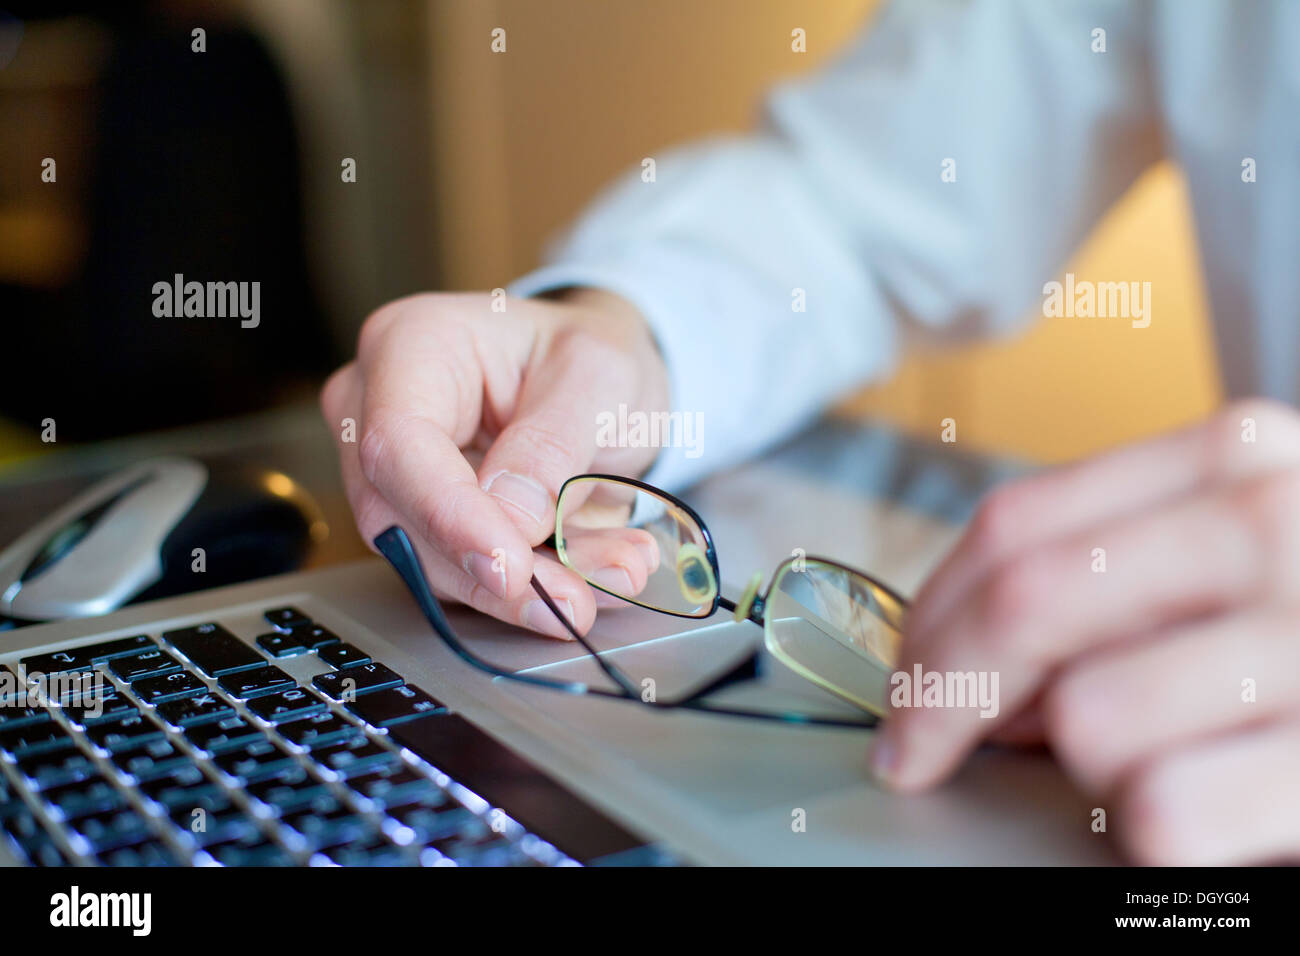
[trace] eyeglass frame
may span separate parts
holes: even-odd
[[[619,687],[617,691],[592,686],[586,682],[555,679],[507,670],[472,653],[457,636],[433,591],[409,536],[399,525],[392,525],[374,538],[375,547],[397,571],[436,634],[461,660],[495,677],[567,693],[631,701],[660,710],[680,709],[715,715],[767,720],[795,725],[871,729],[879,725],[880,717],[862,709],[862,719],[853,720],[787,711],[762,711],[711,704],[702,698],[729,686],[758,678],[762,643],[757,644],[742,660],[714,678],[672,700],[644,699],[631,678],[610,662],[572,624],[534,574],[530,582],[535,592],[595,663]],[[596,479],[625,484],[666,500],[682,510],[697,525],[706,545],[704,551],[718,585],[707,613],[688,613],[656,607],[610,591],[582,577],[585,584],[639,607],[678,617],[706,620],[722,608],[735,614],[738,604],[722,595],[719,565],[713,539],[707,525],[694,509],[673,495],[638,479],[599,472],[573,476],[564,482],[557,497],[557,533],[562,519],[558,508],[568,484],[579,480]],[[765,613],[772,586],[781,579],[782,572],[796,560],[812,561],[859,576],[889,596],[898,606],[906,609],[908,602],[873,576],[838,561],[809,555],[787,558],[778,564],[764,593],[754,590],[744,619],[765,629]],[[552,535],[544,544],[554,548],[557,535]]]

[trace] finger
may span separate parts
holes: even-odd
[[[391,335],[370,344],[367,350],[358,456],[364,477],[402,517],[405,524],[443,557],[465,571],[499,598],[516,599],[527,594],[534,564],[531,547],[499,505],[479,487],[476,473],[459,450],[456,438],[471,438],[481,415],[482,378],[470,333],[454,323],[445,323],[434,336]]]
[[[1158,758],[1128,780],[1116,798],[1120,840],[1135,861],[1143,865],[1210,866],[1285,862],[1300,857],[1300,815],[1294,811],[1300,803],[1300,724],[1293,720],[1249,729]]]
[[[1147,511],[1155,504],[1199,489],[1225,484],[1300,463],[1300,421],[1291,408],[1272,402],[1253,400],[1237,403],[1205,423],[1111,452],[1083,463],[1050,471],[997,489],[983,502],[962,538],[924,585],[909,613],[908,632],[921,641],[962,600],[985,574],[998,564],[1041,543],[1112,519]],[[1243,441],[1242,421],[1254,422],[1256,441]]]
[[[556,497],[564,480],[589,470],[597,449],[596,436],[598,415],[610,405],[611,397],[629,393],[628,381],[635,373],[634,364],[629,357],[609,343],[587,333],[571,331],[547,343],[545,358],[532,362],[511,419],[491,445],[478,472],[482,488],[502,504],[526,539],[534,545],[543,541],[554,531]]]
[[[1269,591],[1282,596],[1300,584],[1300,488],[1300,480],[1281,474],[1187,498],[1142,519],[1122,519],[1045,545],[1010,560],[990,574],[973,595],[920,647],[905,641],[900,671],[906,673],[916,665],[939,675],[987,672],[998,677],[999,717],[981,718],[979,709],[967,707],[899,708],[877,738],[876,763],[885,779],[904,790],[929,786],[948,775],[978,741],[1025,704],[1055,667],[1078,653],[1158,629],[1207,612],[1224,610]],[[1091,550],[1104,541],[1107,553],[1107,573],[1090,571]]]
[[[573,640],[571,635],[530,588],[519,596],[503,599],[483,586],[477,579],[452,563],[440,552],[421,540],[412,538],[431,587],[440,598],[465,604],[499,619],[562,640]],[[593,591],[580,577],[552,558],[534,555],[532,571],[580,633],[585,633],[594,623],[596,607]],[[402,518],[364,478],[355,454],[341,458],[345,486],[361,532],[368,542],[388,527],[402,523]]]
[[[498,619],[560,640],[571,641],[573,637],[531,587],[523,596],[505,600],[498,598],[436,552],[426,548],[422,556],[426,574],[432,581],[437,580],[437,590],[448,599],[464,604]],[[585,634],[594,623],[597,611],[593,589],[574,573],[551,558],[538,555],[534,565],[534,574],[561,610],[579,632]]]
[[[639,594],[643,591],[650,573],[658,567],[658,547],[652,535],[639,529],[619,528],[615,529],[580,529],[565,535],[564,562],[584,578],[615,594],[626,596]],[[654,559],[652,568],[648,559],[652,554]]]
[[[1046,692],[1044,714],[1054,752],[1077,782],[1090,792],[1107,793],[1131,768],[1198,739],[1275,718],[1287,711],[1300,711],[1300,640],[1296,639],[1300,610],[1270,606],[1250,609],[1192,625],[1133,647],[1116,647],[1084,658],[1063,670]]]

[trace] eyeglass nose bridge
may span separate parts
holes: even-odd
[[[755,571],[734,607],[733,612],[733,620],[738,623],[747,620],[759,625],[763,623],[763,615],[766,598],[758,593],[762,582],[762,575],[761,571]]]

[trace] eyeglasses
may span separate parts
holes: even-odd
[[[458,638],[434,595],[407,534],[396,525],[376,537],[375,545],[401,576],[436,633],[454,653],[473,666],[496,677],[569,693],[617,698],[660,709],[683,709],[718,715],[824,726],[873,727],[887,711],[891,677],[898,654],[907,602],[875,578],[840,563],[798,553],[778,565],[765,592],[759,593],[763,575],[757,571],[735,602],[720,595],[718,562],[712,538],[702,519],[683,501],[640,480],[590,473],[568,479],[559,491],[553,547],[562,563],[599,591],[647,609],[684,618],[707,618],[724,609],[738,622],[748,621],[762,628],[764,641],[721,672],[702,675],[694,688],[669,699],[647,699],[635,681],[577,631],[534,575],[530,583],[539,596],[615,686],[611,688],[510,670],[478,657]],[[710,695],[759,677],[762,646],[786,668],[858,708],[862,714],[851,719],[786,709],[754,709],[710,702]]]

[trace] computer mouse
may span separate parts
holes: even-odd
[[[207,465],[189,458],[165,457],[143,462],[112,474],[49,515],[0,552],[0,615],[25,623],[104,614],[128,603],[188,592],[289,571],[301,566],[313,544],[329,534],[321,511],[303,487],[281,472],[242,467],[213,474]]]

